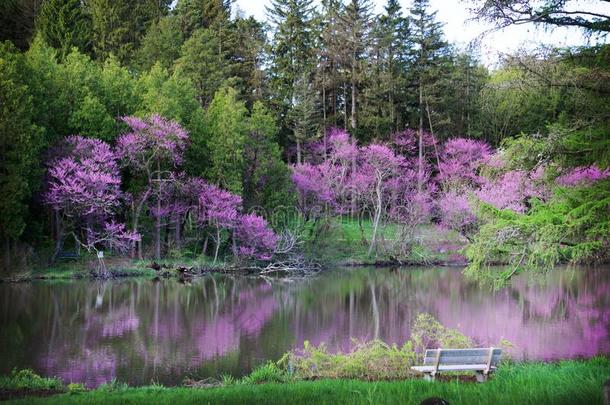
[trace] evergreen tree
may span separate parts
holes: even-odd
[[[181,56],[176,62],[175,69],[183,75],[191,80],[196,88],[199,101],[202,106],[207,106],[212,100],[216,92],[223,84],[230,74],[228,61],[226,56],[226,52],[221,51],[220,39],[215,31],[209,28],[202,28],[194,32],[190,39],[185,42],[181,50]]]
[[[255,208],[264,208],[270,215],[272,209],[281,206],[289,206],[291,200],[290,191],[291,186],[290,171],[281,159],[281,154],[277,139],[278,127],[276,121],[271,112],[260,101],[256,101],[253,106],[251,115],[248,121],[248,128],[245,140],[244,155],[243,192],[243,204],[246,209]]]
[[[408,19],[403,16],[400,4],[397,0],[389,0],[385,7],[385,13],[379,17],[379,35],[378,44],[382,61],[382,72],[383,90],[386,95],[387,107],[381,109],[387,111],[390,125],[390,130],[394,131],[402,127],[403,123],[400,112],[404,107],[404,88],[406,85],[406,75],[408,56],[410,49]]]
[[[340,17],[343,7],[341,0],[322,0],[322,13],[317,17],[318,23],[316,47],[317,66],[315,78],[315,85],[321,100],[322,122],[325,134],[327,127],[341,125],[341,91],[345,79],[341,71],[343,65],[346,58],[346,50],[339,36],[340,25]]]
[[[62,58],[70,52],[74,46],[81,52],[89,52],[91,45],[91,21],[81,0],[46,0],[42,5],[36,20],[36,30],[49,45],[59,50],[59,55]]]
[[[417,113],[417,125],[419,133],[419,142],[418,152],[420,172],[419,181],[422,182],[422,170],[424,150],[424,143],[423,136],[425,126],[431,127],[431,115],[427,113],[430,109],[430,104],[434,96],[433,91],[441,69],[447,58],[450,48],[443,38],[442,25],[436,18],[436,12],[430,12],[429,0],[414,0],[410,12],[411,29],[409,41],[413,44],[410,70],[412,74],[412,88],[416,90],[417,98],[415,102]],[[434,128],[429,128],[432,132]]]
[[[350,87],[350,114],[349,125],[352,130],[357,130],[358,91],[362,81],[365,68],[365,60],[369,37],[370,27],[370,10],[371,6],[368,0],[352,0],[346,7],[341,17],[340,30],[340,39],[348,53],[345,68],[348,72]]]
[[[211,28],[228,25],[231,13],[231,8],[232,0],[178,0],[175,9],[175,13],[180,23],[183,35],[186,38],[190,37],[194,31],[203,28]]]
[[[296,147],[296,163],[303,163],[303,158],[302,147],[304,142],[316,135],[316,127],[317,127],[315,98],[308,74],[304,73],[296,83],[294,88],[293,103],[292,107],[288,113],[287,120],[291,130],[292,139],[295,143]]]
[[[36,114],[34,118],[37,125],[45,129],[46,145],[53,144],[62,137],[68,135],[70,131],[68,124],[69,117],[71,110],[69,90],[66,86],[63,66],[58,63],[56,50],[47,45],[38,34],[25,54],[25,59],[30,73],[27,79],[29,89]]]
[[[136,58],[141,71],[147,71],[154,65],[159,62],[163,68],[170,68],[174,62],[180,55],[180,49],[183,43],[182,31],[180,30],[179,21],[176,16],[171,15],[163,17],[151,25],[142,40],[141,46],[137,52]]]
[[[39,152],[43,146],[42,129],[34,124],[33,118],[35,113],[26,80],[28,70],[21,54],[11,45],[5,43],[0,45],[0,213],[0,236],[4,244],[4,265],[7,271],[10,267],[11,247],[24,231],[28,214],[28,201],[40,182],[41,177]]]
[[[298,80],[302,78],[304,73],[310,72],[313,61],[313,24],[313,0],[273,0],[271,6],[267,10],[271,22],[273,26],[273,39],[270,52],[271,65],[269,71],[270,88],[272,100],[282,116],[293,106],[295,86]]]
[[[26,50],[34,36],[36,18],[44,0],[2,0],[0,3],[0,42],[7,40],[11,41],[17,47],[22,50]]]
[[[242,96],[248,107],[252,107],[257,100],[261,100],[265,95],[266,85],[265,74],[263,70],[264,56],[265,47],[267,46],[266,35],[263,24],[259,22],[252,17],[246,19],[242,18],[238,18],[231,22],[228,30],[228,34],[226,42],[227,55],[230,61],[230,71],[232,76],[233,86]]]
[[[237,92],[231,88],[224,88],[217,91],[205,115],[205,126],[207,134],[208,147],[211,162],[207,176],[209,180],[223,188],[237,194],[241,194],[243,185],[244,144],[247,120],[247,111],[243,102],[237,99]]]
[[[91,17],[92,29],[92,42],[94,55],[99,60],[105,60],[110,54],[114,54],[123,65],[132,62],[132,57],[149,27],[154,22],[167,12],[169,4],[169,0],[126,0],[122,1],[106,0],[87,0],[87,6],[88,12]]]

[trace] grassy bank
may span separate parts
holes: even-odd
[[[222,269],[228,267],[226,263],[219,262],[215,264],[206,258],[174,258],[157,261],[151,259],[143,260],[135,260],[119,257],[110,257],[105,260],[108,272],[113,277],[119,278],[126,277],[153,278],[159,276],[171,277],[178,274],[173,270],[180,268],[191,268],[199,270]],[[38,280],[63,280],[95,278],[95,266],[97,259],[89,254],[76,260],[64,261],[59,261],[52,265],[43,267],[37,267],[31,270],[15,272],[0,279],[4,281],[15,282]],[[153,270],[150,266],[154,262],[163,267],[160,271]]]
[[[118,384],[104,386],[95,390],[83,392],[79,390],[46,398],[21,398],[7,403],[50,404],[148,404],[152,403],[169,404],[197,403],[230,404],[262,403],[267,404],[339,404],[343,403],[362,404],[419,404],[423,399],[434,396],[446,399],[452,405],[501,404],[555,404],[603,404],[602,388],[604,381],[610,378],[610,358],[596,358],[584,361],[564,361],[552,364],[542,363],[503,364],[489,382],[480,384],[452,380],[432,383],[417,379],[398,381],[367,382],[355,380],[325,380],[278,383],[266,383],[246,379],[226,386],[202,389],[177,387],[169,388],[158,386],[131,388]]]
[[[373,265],[387,263],[398,263],[423,265],[430,264],[453,264],[462,265],[466,263],[466,259],[458,252],[464,247],[466,241],[456,232],[442,229],[434,225],[423,225],[418,227],[409,235],[401,234],[399,226],[391,223],[380,225],[377,237],[378,241],[376,249],[369,255],[369,243],[372,238],[373,230],[372,222],[368,219],[360,220],[345,217],[335,218],[326,223],[319,224],[315,240],[311,242],[309,248],[322,262],[345,265]],[[409,239],[408,247],[403,250],[399,244]]]

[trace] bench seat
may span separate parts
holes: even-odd
[[[439,365],[437,371],[483,371],[487,369],[487,364],[468,364],[466,365]],[[435,370],[435,366],[413,366],[412,369],[423,373],[427,373],[431,372]],[[494,371],[495,367],[493,366],[489,368]]]
[[[495,371],[501,357],[502,349],[492,347],[488,348],[462,349],[427,349],[424,356],[424,362],[422,366],[414,366],[410,369],[423,373],[426,380],[433,381],[437,373],[444,372],[469,371],[475,372],[477,381],[482,382],[486,381],[488,375]]]

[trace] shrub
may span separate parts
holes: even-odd
[[[244,378],[244,382],[252,384],[256,384],[276,382],[284,382],[287,380],[287,376],[285,372],[279,368],[274,362],[269,362],[265,364],[252,371],[250,375]]]
[[[30,369],[16,370],[14,368],[9,376],[0,376],[0,389],[9,390],[46,390],[63,391],[65,388],[61,380],[57,378],[43,378]]]
[[[306,341],[303,349],[291,351],[284,356],[279,362],[294,378],[304,379],[323,378],[354,378],[370,380],[396,378],[404,378],[414,375],[409,366],[416,364],[416,357],[412,344],[408,342],[400,348],[395,345],[389,345],[379,340],[368,342],[356,342],[352,350],[346,353],[329,353],[325,345],[315,346],[311,345]]]

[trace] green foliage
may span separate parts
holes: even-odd
[[[88,0],[87,5],[87,11],[91,19],[92,40],[93,52],[98,60],[106,60],[111,54],[117,57],[120,62],[124,64],[131,62],[135,51],[139,46],[142,38],[154,19],[163,15],[167,10],[169,2],[165,0],[159,1],[150,1],[128,0],[118,2],[111,0]]]
[[[281,152],[276,140],[278,129],[274,116],[261,102],[257,100],[254,104],[248,123],[247,134],[245,138],[245,148],[243,182],[243,198],[245,208],[262,207],[269,212],[280,206],[289,207],[294,203],[293,185],[290,176],[290,170],[281,159]]]
[[[411,340],[413,348],[418,352],[423,353],[425,349],[438,347],[443,348],[467,348],[473,346],[473,342],[466,336],[462,334],[457,330],[444,327],[441,323],[429,314],[424,313],[418,315],[414,323],[411,334]]]
[[[169,119],[174,119],[188,127],[191,121],[198,111],[199,107],[196,98],[196,94],[192,84],[188,79],[177,73],[171,74],[157,62],[150,71],[140,77],[137,87],[139,93],[142,99],[142,102],[137,111],[138,116],[147,116],[156,113]]]
[[[181,49],[181,56],[176,62],[175,70],[191,80],[197,92],[197,98],[202,106],[207,106],[228,77],[229,75],[229,65],[225,51],[223,51],[221,40],[218,36],[216,31],[211,29],[199,29],[185,42]]]
[[[104,105],[94,95],[88,94],[83,99],[79,106],[71,115],[68,122],[74,133],[83,134],[104,140],[109,141],[116,136],[115,125],[114,120]]]
[[[145,71],[149,71],[155,64],[159,63],[161,67],[167,69],[171,67],[176,59],[180,56],[180,48],[183,42],[183,37],[180,29],[178,17],[172,16],[166,16],[153,23],[142,40],[142,44],[137,53],[136,57],[140,70]]]
[[[65,388],[61,380],[54,378],[43,378],[30,369],[23,369],[21,370],[13,369],[8,376],[0,376],[0,390],[29,390],[36,391],[40,390],[63,391]]]
[[[389,345],[379,340],[364,342],[354,340],[352,349],[346,353],[329,353],[325,345],[315,346],[306,341],[302,349],[290,351],[278,363],[289,372],[292,377],[299,379],[326,378],[355,378],[369,380],[377,380],[412,377],[416,374],[409,368],[418,362],[426,349],[439,347],[454,348],[465,348],[473,346],[473,342],[456,330],[446,328],[429,314],[420,314],[414,323],[410,340],[401,347],[394,345]]]
[[[269,362],[253,370],[248,376],[244,378],[243,382],[251,384],[272,383],[279,383],[287,381],[287,376],[285,372],[279,368],[274,362]]]
[[[59,51],[59,55],[62,57],[68,54],[73,48],[77,48],[80,52],[88,52],[90,48],[91,26],[91,22],[86,10],[84,3],[80,0],[45,0],[42,5],[36,20],[36,27],[37,31],[48,44]]]
[[[31,196],[39,184],[41,172],[39,154],[43,145],[43,130],[35,124],[35,113],[29,88],[27,84],[27,76],[28,70],[22,54],[17,53],[16,49],[7,43],[0,43],[0,201],[0,235],[8,246],[9,241],[18,239],[24,230],[28,213],[28,203]]]
[[[123,382],[119,382],[115,377],[111,381],[100,385],[97,389],[98,391],[110,393],[111,392],[118,392],[125,391],[129,388],[127,384]]]
[[[413,349],[412,343],[408,342],[400,348],[395,345],[389,345],[379,340],[368,342],[355,342],[352,350],[346,353],[329,353],[325,345],[315,346],[306,341],[303,349],[290,352],[283,357],[278,363],[289,372],[291,376],[297,379],[330,378],[355,378],[367,380],[376,380],[392,378],[403,378],[412,377],[415,373],[409,368],[416,363],[417,357]]]
[[[71,383],[66,386],[68,393],[73,394],[77,394],[82,393],[88,391],[83,383]]]
[[[485,221],[474,241],[466,250],[466,254],[470,261],[466,270],[468,274],[486,278],[498,278],[489,271],[490,265],[496,261],[507,260],[510,268],[505,272],[499,275],[499,281],[506,280],[519,271],[527,269],[549,270],[562,261],[577,263],[602,261],[608,259],[610,226],[610,218],[607,211],[610,204],[610,180],[600,181],[589,187],[564,188],[557,187],[553,196],[547,203],[534,202],[529,212],[525,214],[518,214],[508,210],[498,210],[486,204],[481,204],[480,213]]]
[[[238,100],[236,91],[231,88],[224,88],[217,92],[205,115],[205,125],[208,142],[208,148],[210,152],[211,166],[206,177],[213,182],[234,193],[241,194],[243,185],[242,177],[244,160],[243,156],[245,137],[247,111],[243,102]]]

